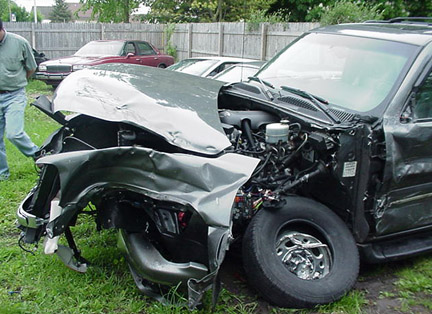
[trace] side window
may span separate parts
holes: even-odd
[[[229,62],[222,64],[219,69],[219,72],[221,72],[235,64],[237,63],[234,62]]]
[[[135,47],[133,43],[129,42],[125,45],[124,51],[125,49],[125,53],[124,54],[126,55],[130,53],[136,54]]]
[[[232,65],[236,63],[234,62],[225,62],[227,63],[223,63],[220,65],[215,69],[207,76],[212,77],[221,72]]]
[[[414,113],[414,117],[418,119],[425,119],[432,118],[432,71],[429,74],[419,87],[417,91],[415,96]]]
[[[157,53],[153,50],[153,49],[148,43],[144,42],[139,42],[138,44],[137,42],[139,53],[139,55],[153,55]]]

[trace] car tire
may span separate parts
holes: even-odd
[[[158,67],[158,68],[162,68],[162,69],[166,68],[166,65],[162,63],[163,64],[159,64]]]
[[[327,207],[313,200],[301,197],[289,197],[287,201],[287,205],[277,210],[262,210],[256,214],[250,223],[244,236],[242,252],[245,271],[251,285],[269,302],[279,307],[309,308],[316,305],[329,303],[337,300],[350,290],[357,280],[359,268],[359,256],[357,247],[352,235],[342,220]]]

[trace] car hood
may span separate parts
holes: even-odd
[[[114,56],[93,57],[87,57],[73,56],[70,56],[66,57],[54,59],[49,60],[44,62],[44,65],[48,66],[55,65],[68,65],[83,64],[87,64],[91,65],[92,64],[105,59],[108,57],[112,57]]]
[[[53,100],[53,112],[62,110],[84,114],[108,121],[123,122],[135,125],[161,136],[169,143],[183,149],[209,155],[218,154],[230,145],[221,125],[217,109],[217,100],[219,91],[224,83],[177,72],[135,65],[115,64],[105,64],[72,73],[64,80],[56,90]]]

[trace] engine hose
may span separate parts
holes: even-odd
[[[253,178],[255,176],[262,171],[269,161],[272,155],[272,152],[270,152],[267,156],[265,160],[259,168],[255,170],[253,174],[252,175]]]
[[[256,144],[254,139],[252,133],[250,122],[248,119],[243,119],[241,123],[243,132],[245,133],[248,140],[249,146],[251,149],[255,149],[256,148]]]
[[[314,177],[325,172],[327,170],[324,164],[320,163],[319,163],[316,170],[314,170],[304,175],[299,178],[294,180],[280,188],[276,190],[275,189],[275,193],[287,192],[289,190],[302,183],[307,182]]]
[[[283,159],[281,165],[277,168],[280,170],[281,170],[287,167],[294,159],[306,143],[308,139],[308,136],[306,132],[304,135],[304,139],[303,141],[292,154],[288,156]]]

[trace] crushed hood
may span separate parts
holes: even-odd
[[[113,64],[104,64],[72,73],[60,85],[57,89],[53,99],[53,112],[63,110],[92,116],[103,120],[133,124],[161,136],[172,145],[188,150],[210,155],[217,154],[229,146],[230,142],[226,137],[219,119],[217,108],[217,100],[219,91],[224,83],[219,81],[194,76],[178,72],[137,65]]]

